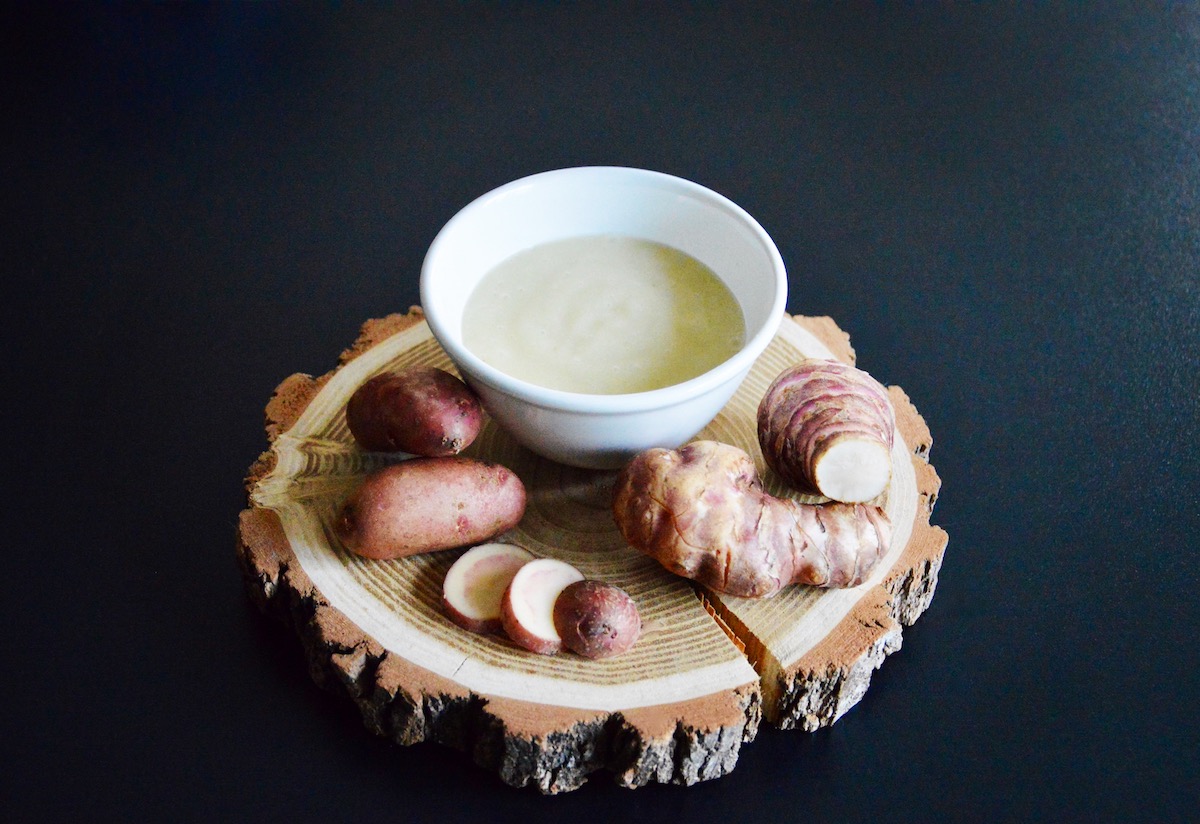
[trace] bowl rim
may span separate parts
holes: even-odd
[[[745,374],[775,336],[785,311],[788,285],[785,266],[776,245],[764,228],[744,209],[725,196],[694,181],[657,171],[625,166],[576,166],[540,172],[508,182],[472,200],[447,221],[431,243],[423,261],[419,289],[426,320],[435,338],[468,381],[476,380],[495,390],[542,408],[568,412],[602,414],[642,412],[678,405],[699,397]],[[610,174],[667,186],[703,199],[732,215],[749,229],[768,256],[775,279],[771,305],[765,321],[747,339],[737,352],[721,363],[698,376],[670,386],[634,393],[605,394],[573,392],[546,387],[511,376],[484,361],[468,349],[443,322],[430,284],[434,266],[454,227],[475,211],[512,191],[551,177]]]

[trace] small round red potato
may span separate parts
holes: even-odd
[[[346,420],[351,433],[361,447],[371,451],[400,452],[429,457],[456,455],[474,440],[482,427],[483,415],[477,395],[458,378],[443,370],[427,366],[419,366],[404,371],[383,373],[368,380],[355,391],[347,403]]]
[[[635,602],[622,588],[601,581],[590,579],[570,584],[559,594],[554,607],[554,624],[566,648],[586,658],[593,659],[607,658],[625,652],[635,644],[641,633],[641,620]]]

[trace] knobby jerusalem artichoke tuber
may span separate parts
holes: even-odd
[[[752,459],[739,448],[712,441],[697,441],[676,450],[656,448],[639,453],[621,472],[615,485],[613,508],[616,522],[627,542],[671,571],[720,592],[743,597],[769,597],[794,582],[832,588],[854,586],[864,582],[888,550],[892,527],[886,513],[877,506],[838,503],[815,506],[773,497],[763,489]]]
[[[885,388],[866,372],[833,360],[808,359],[782,372],[764,394],[758,409],[757,424],[759,443],[768,466],[802,492],[819,494],[841,502],[860,503],[872,500],[885,490],[891,477],[891,455],[895,426],[894,410]]]

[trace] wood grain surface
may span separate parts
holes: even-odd
[[[265,409],[269,448],[250,469],[239,533],[239,557],[252,600],[292,624],[304,642],[314,679],[354,700],[369,728],[404,745],[429,740],[465,750],[508,783],[552,793],[578,788],[594,770],[608,770],[625,787],[661,781],[687,784],[727,774],[763,718],[779,727],[813,729],[832,723],[863,697],[874,669],[901,644],[901,626],[915,621],[932,599],[946,542],[946,533],[928,523],[940,482],[926,459],[932,442],[928,429],[902,389],[890,387],[898,424],[892,484],[880,499],[896,527],[892,549],[871,579],[860,587],[835,591],[793,586],[771,599],[751,600],[713,594],[669,573],[624,543],[612,520],[609,503],[614,473],[571,468],[548,461],[521,447],[490,421],[464,454],[504,464],[519,475],[530,493],[526,515],[503,539],[573,564],[587,576],[620,585],[636,600],[645,629],[636,647],[618,658],[592,661],[570,654],[539,657],[502,639],[465,632],[442,616],[441,582],[460,549],[389,561],[366,560],[346,552],[329,528],[340,503],[367,472],[397,457],[360,451],[345,426],[344,405],[357,386],[378,372],[421,364],[454,370],[415,306],[410,313],[367,322],[334,371],[319,378],[295,374],[282,382]],[[850,340],[829,318],[789,318],[727,407],[697,437],[733,443],[753,455],[770,493],[801,498],[765,469],[753,427],[758,401],[773,376],[803,356],[832,357],[854,363]]]

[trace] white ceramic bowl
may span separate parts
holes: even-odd
[[[777,248],[762,226],[732,201],[695,183],[661,173],[622,167],[579,167],[536,174],[504,185],[471,202],[449,221],[434,239],[424,261],[420,284],[421,300],[432,332],[496,422],[527,448],[555,461],[590,468],[617,468],[639,451],[654,446],[677,447],[698,433],[725,405],[776,332],[786,305],[787,274]],[[503,260],[534,245],[567,238],[594,234],[620,234],[659,242],[686,252],[711,268],[728,286],[744,312],[746,343],[734,356],[700,376],[672,386],[639,393],[609,395],[573,393],[541,387],[507,375],[480,359],[463,345],[461,322],[467,299],[481,278]]]

